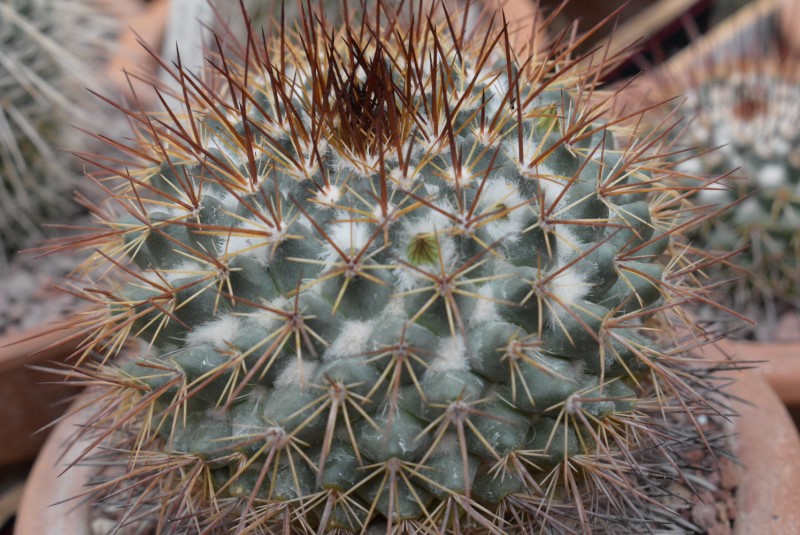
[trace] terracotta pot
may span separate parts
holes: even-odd
[[[779,19],[782,33],[787,45],[790,46],[795,54],[800,53],[800,35],[796,30],[798,22],[800,22],[800,0],[775,0],[779,4],[780,14]]]
[[[768,344],[762,343],[753,343],[741,348],[748,353],[749,357],[759,361],[763,361],[762,368],[764,376],[783,403],[791,407],[800,407],[800,344],[796,343]]]
[[[157,101],[148,83],[142,81],[137,77],[156,78],[157,63],[155,59],[140,42],[144,43],[157,53],[160,49],[169,9],[169,0],[153,0],[149,3],[139,5],[126,14],[126,23],[118,38],[117,46],[106,70],[108,78],[113,87],[123,95],[131,98],[135,95],[139,102],[146,107],[152,106]]]
[[[571,0],[564,9],[564,17],[570,21],[579,21],[579,32],[587,32],[596,28],[588,44],[590,48],[610,45],[611,53],[615,53],[635,44],[642,45],[642,39],[647,40],[663,32],[666,27],[673,25],[685,14],[690,11],[703,0],[608,0],[601,2],[594,0]],[[560,0],[548,0],[546,4],[555,5],[560,4]],[[605,22],[608,17],[612,17],[610,21]]]
[[[755,533],[793,533],[800,524],[800,511],[794,505],[800,480],[800,436],[782,402],[768,385],[762,372],[756,368],[731,373],[737,379],[728,392],[745,401],[734,406],[740,416],[731,421],[733,449],[743,467],[736,495],[737,510],[734,533],[744,535]],[[29,478],[17,519],[17,534],[22,535],[32,534],[53,535],[65,533],[80,535],[89,534],[90,513],[88,504],[79,500],[57,503],[83,493],[94,469],[87,466],[72,467],[62,475],[63,469],[82,452],[85,443],[69,444],[68,439],[81,420],[80,415],[67,417],[56,427],[36,462]],[[716,347],[706,347],[705,354],[720,360],[734,354],[748,359],[748,344],[723,341]]]
[[[737,404],[734,408],[740,415],[731,424],[733,435],[733,451],[744,469],[744,476],[736,494],[738,508],[734,533],[743,535],[755,533],[795,533],[800,523],[800,511],[796,507],[796,497],[800,480],[800,435],[783,402],[769,384],[765,372],[769,369],[753,364],[753,368],[731,373],[737,381],[728,388],[728,393],[746,402]],[[716,358],[733,358],[746,366],[749,362],[761,360],[760,344],[727,340],[722,340],[706,351]]]
[[[541,30],[546,25],[547,21],[532,0],[482,0],[488,12],[501,10],[509,24],[511,35],[511,44],[520,56],[523,57],[533,50],[539,51],[545,48],[545,32]],[[502,23],[502,19],[497,16],[496,23]]]
[[[751,2],[671,57],[665,62],[645,72],[634,80],[626,80],[623,89],[617,96],[617,106],[630,110],[640,109],[643,105],[660,103],[679,95],[682,89],[693,85],[698,76],[725,60],[741,56],[751,49],[759,50],[759,46],[752,41],[761,34],[761,27],[770,26],[772,20],[780,26],[779,42],[800,52],[800,38],[794,30],[796,21],[800,18],[800,0],[757,0]],[[635,27],[636,21],[632,20],[622,28],[615,37],[620,47],[625,39],[630,43],[630,38],[646,36],[645,29]],[[660,5],[670,0],[661,0]],[[671,10],[672,3],[667,3]]]
[[[792,312],[783,315],[776,329],[770,333],[771,342],[740,342],[735,345],[739,358],[759,362],[759,367],[767,381],[782,401],[791,408],[800,408],[800,313]]]
[[[73,412],[84,405],[87,395],[82,395],[73,404],[67,417],[61,420],[54,429],[30,472],[18,511],[14,531],[18,535],[41,534],[92,535],[90,511],[89,502],[75,498],[83,492],[96,468],[82,465],[70,466],[70,463],[77,459],[87,444],[79,441],[72,441],[77,426],[83,422],[87,415]]]
[[[0,466],[32,460],[47,437],[47,431],[42,429],[61,415],[68,406],[62,401],[75,393],[75,387],[55,384],[41,385],[41,383],[58,383],[58,376],[30,366],[46,366],[54,362],[61,362],[76,349],[76,340],[69,337],[74,332],[67,330],[55,330],[51,327],[41,327],[31,331],[0,338],[0,423]]]

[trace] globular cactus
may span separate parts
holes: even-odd
[[[690,118],[675,142],[676,148],[683,149],[678,169],[689,174],[707,176],[730,175],[699,192],[695,202],[717,208],[722,212],[694,233],[695,246],[723,254],[741,250],[731,261],[717,264],[708,274],[716,281],[737,279],[724,294],[724,304],[760,323],[755,333],[758,337],[771,337],[780,316],[788,310],[796,310],[800,302],[800,142],[800,80],[797,76],[798,61],[780,58],[777,54],[744,54],[740,57],[719,62],[704,73],[693,77],[684,89],[686,97],[679,110]]]
[[[86,341],[77,370],[102,384],[87,433],[116,451],[131,451],[124,474],[99,486],[107,499],[130,495],[123,523],[151,512],[164,532],[353,533],[495,533],[599,531],[633,532],[660,524],[664,511],[636,485],[655,465],[637,465],[637,453],[656,447],[667,457],[671,435],[662,413],[709,408],[694,389],[705,380],[686,367],[669,314],[694,293],[692,269],[677,242],[676,224],[683,223],[683,194],[663,183],[665,172],[651,153],[659,137],[617,135],[606,96],[594,90],[603,65],[577,68],[570,45],[527,57],[513,53],[507,29],[437,6],[393,9],[379,2],[380,20],[350,20],[337,32],[306,16],[298,29],[266,42],[251,32],[202,78],[176,69],[181,106],[160,114],[128,113],[138,129],[126,163],[101,163],[110,206],[96,210],[98,231],[75,241],[98,251],[84,269],[83,294],[97,306],[84,324]],[[142,341],[141,354],[127,361],[117,354],[134,339]]]
[[[87,109],[92,102],[85,88],[100,79],[90,74],[95,62],[110,45],[106,39],[113,29],[113,20],[102,0],[1,0],[0,5],[0,261],[9,252],[39,234],[38,225],[48,217],[62,217],[75,206],[70,202],[71,192],[78,182],[78,174],[70,169],[64,147],[70,144],[64,138],[74,124],[86,119]]]

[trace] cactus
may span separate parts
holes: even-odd
[[[32,237],[39,235],[38,224],[49,217],[62,217],[75,206],[70,202],[71,191],[78,182],[79,175],[69,168],[63,148],[70,125],[86,119],[85,109],[91,102],[85,89],[85,85],[95,85],[90,69],[93,65],[88,58],[95,58],[110,45],[102,40],[114,27],[109,10],[104,8],[99,0],[1,0],[0,6],[0,259]]]
[[[73,242],[97,251],[83,269],[82,292],[95,312],[82,320],[84,343],[76,371],[100,386],[91,424],[83,430],[114,451],[131,451],[124,473],[97,487],[107,500],[122,496],[136,508],[122,522],[150,513],[165,532],[356,533],[493,533],[589,531],[630,519],[623,533],[659,526],[658,504],[636,486],[652,469],[636,462],[637,454],[654,446],[668,458],[671,433],[661,417],[672,410],[710,411],[698,388],[706,379],[683,366],[684,350],[672,325],[681,302],[700,293],[675,226],[684,222],[682,191],[666,186],[660,160],[650,154],[661,138],[624,130],[596,86],[605,64],[577,68],[571,43],[554,44],[545,55],[512,52],[507,28],[437,6],[407,10],[377,3],[380,20],[349,18],[337,32],[307,15],[300,26],[264,43],[255,31],[219,57],[203,78],[175,69],[181,105],[158,114],[127,111],[136,131],[127,162],[98,162],[109,205],[95,209],[98,230]],[[126,360],[129,345],[140,351]]]
[[[800,85],[796,76],[798,64],[795,60],[779,58],[777,53],[755,53],[744,48],[738,56],[717,62],[703,74],[694,76],[683,89],[686,97],[679,110],[691,119],[674,142],[682,151],[678,170],[693,175],[712,176],[726,174],[731,175],[699,192],[695,202],[720,209],[736,204],[713,218],[693,235],[696,247],[718,251],[722,254],[743,250],[732,262],[720,263],[707,275],[714,280],[737,279],[721,298],[727,306],[758,321],[758,328],[745,330],[748,336],[771,337],[781,315],[800,306],[800,150],[796,147],[800,137]]]

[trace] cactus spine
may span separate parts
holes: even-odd
[[[709,408],[694,388],[704,380],[686,370],[669,323],[672,309],[697,291],[673,230],[682,219],[683,196],[662,183],[664,171],[649,152],[660,140],[645,135],[621,146],[606,99],[594,91],[600,67],[577,69],[568,44],[528,57],[513,54],[506,29],[447,11],[443,6],[396,10],[378,2],[380,21],[350,18],[338,32],[306,16],[299,27],[265,43],[251,32],[201,80],[177,69],[182,106],[158,115],[129,111],[137,132],[126,166],[102,164],[110,204],[97,217],[103,229],[79,241],[99,251],[84,269],[95,314],[84,323],[87,339],[78,369],[104,383],[92,427],[116,449],[132,451],[126,474],[101,486],[100,491],[142,492],[129,500],[155,515],[164,531],[362,533],[375,529],[401,533],[492,533],[590,531],[634,515],[631,531],[650,524],[652,503],[636,485],[649,471],[635,462],[637,452],[669,440],[659,415],[676,407]],[[138,358],[127,361],[116,354],[135,338],[145,343]]]

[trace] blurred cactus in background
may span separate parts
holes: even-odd
[[[76,208],[71,199],[78,176],[63,148],[75,147],[69,141],[76,133],[72,125],[86,122],[89,106],[95,101],[85,88],[98,85],[99,78],[94,74],[111,47],[108,38],[115,26],[106,0],[0,0],[0,263],[5,263],[5,256],[34,237],[41,237],[39,225],[50,217],[63,216]]]
[[[689,92],[686,106],[696,112],[696,120],[687,130],[689,143],[699,147],[719,148],[694,161],[704,166],[702,172],[718,173],[735,169],[733,179],[720,186],[702,192],[698,202],[724,206],[739,199],[740,204],[706,226],[700,236],[703,246],[722,251],[732,251],[746,247],[718,277],[742,277],[732,289],[730,305],[757,320],[774,323],[787,306],[795,308],[800,304],[800,141],[800,85],[796,79],[796,65],[790,71],[772,62],[761,62],[742,66],[715,79],[710,80]]]
[[[650,496],[675,475],[681,461],[670,448],[686,439],[686,430],[669,428],[665,414],[713,412],[708,379],[680,340],[681,304],[704,296],[677,226],[685,225],[686,193],[668,184],[669,166],[654,156],[662,136],[619,126],[639,115],[616,117],[596,81],[609,63],[574,62],[571,42],[554,44],[546,53],[513,52],[507,28],[450,8],[379,4],[370,14],[351,14],[340,27],[325,27],[310,15],[265,41],[253,30],[214,57],[202,77],[175,67],[176,105],[160,113],[127,112],[136,131],[125,162],[97,160],[109,204],[95,210],[96,230],[72,242],[96,251],[84,267],[79,290],[95,309],[80,321],[85,339],[76,371],[97,386],[92,416],[81,432],[123,458],[124,471],[94,489],[108,503],[118,499],[128,508],[121,523],[144,517],[154,518],[162,532],[403,533],[639,532],[661,527],[674,512]],[[125,360],[123,348],[141,341],[137,358]]]
[[[722,25],[719,35],[683,61],[671,66],[663,78],[666,82],[653,100],[684,94],[678,112],[687,117],[686,125],[674,131],[673,137],[680,171],[689,175],[714,176],[729,175],[699,193],[695,201],[700,205],[711,206],[722,213],[705,223],[693,236],[696,247],[729,255],[738,249],[743,252],[707,271],[708,277],[717,283],[735,278],[734,284],[725,285],[722,299],[725,305],[757,321],[759,326],[748,334],[769,339],[782,314],[800,306],[800,135],[800,61],[783,51],[778,38],[778,22],[771,12],[754,10]]]

